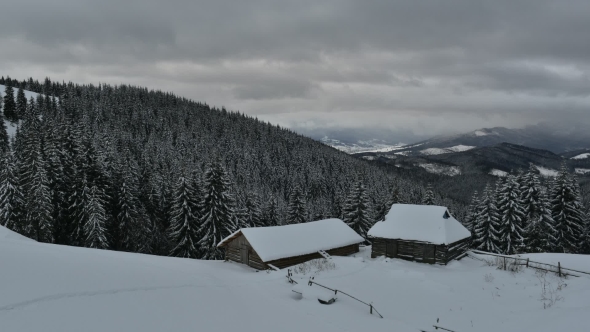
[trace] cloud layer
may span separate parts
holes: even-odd
[[[187,97],[251,114],[316,137],[329,133],[375,131],[395,139],[409,141],[423,137],[498,125],[514,127],[541,122],[590,126],[590,45],[587,41],[590,28],[590,4],[587,0],[403,1],[386,0],[362,1],[333,0],[323,1],[179,1],[127,0],[27,1],[14,1],[0,12],[0,74],[22,79],[29,76],[87,83],[130,83],[174,92]]]

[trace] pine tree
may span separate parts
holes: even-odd
[[[277,203],[275,198],[271,196],[266,205],[263,211],[263,222],[265,226],[275,226],[279,225],[279,215],[278,210]]]
[[[108,245],[105,228],[106,218],[106,213],[104,207],[105,203],[102,198],[104,194],[100,192],[96,186],[92,186],[89,190],[85,191],[88,193],[87,206],[85,206],[85,214],[87,217],[86,223],[84,224],[85,246],[91,248],[104,249],[108,249]]]
[[[5,118],[13,123],[17,123],[18,119],[16,112],[16,106],[14,96],[14,91],[11,85],[6,85],[5,89],[4,102],[4,110],[3,108]]]
[[[429,183],[427,187],[427,189],[423,198],[422,204],[425,205],[435,205],[434,200],[434,194],[432,189],[432,185]]]
[[[498,230],[500,237],[502,253],[510,255],[515,254],[524,249],[523,225],[525,217],[520,196],[519,186],[515,176],[509,175],[506,182],[499,192],[501,199],[497,202],[500,218],[500,226]]]
[[[9,137],[7,132],[7,128],[5,123],[3,114],[1,112],[0,115],[0,153],[2,154],[6,153],[9,149]]]
[[[473,235],[474,229],[474,227],[477,215],[477,210],[479,202],[479,196],[477,191],[475,191],[472,197],[470,205],[469,205],[467,213],[463,223],[463,224]]]
[[[195,193],[188,179],[181,175],[174,191],[174,198],[171,213],[171,217],[169,233],[170,240],[174,246],[170,254],[172,256],[190,258],[199,258],[200,249],[198,245],[198,229],[199,225],[196,213],[198,208],[197,199],[194,195]]]
[[[366,239],[368,230],[372,226],[373,222],[371,219],[371,209],[368,196],[363,182],[359,179],[351,190],[346,201],[343,209],[344,219],[343,221],[360,235]]]
[[[289,198],[289,202],[287,212],[287,223],[291,224],[306,223],[306,215],[305,198],[299,186],[295,186],[292,190]]]
[[[15,109],[16,113],[16,118],[19,119],[23,119],[26,113],[27,107],[27,100],[24,91],[24,89],[20,88],[17,93]]]
[[[262,219],[260,205],[258,196],[255,193],[251,192],[246,196],[246,200],[244,205],[246,220],[248,227],[261,227],[266,226]]]
[[[224,168],[218,160],[209,165],[204,177],[204,195],[201,225],[199,232],[200,239],[199,243],[204,259],[222,259],[223,253],[217,248],[217,244],[224,238],[232,233],[235,229],[235,225],[229,221],[233,220],[233,214],[232,199],[229,192],[231,184]]]
[[[525,215],[525,247],[527,252],[545,252],[551,250],[551,244],[555,241],[554,236],[555,230],[553,226],[553,220],[551,217],[550,206],[537,175],[535,167],[532,164],[528,172],[523,175],[521,185],[521,200]]]
[[[567,253],[577,253],[580,248],[581,236],[584,231],[584,217],[579,195],[573,180],[569,176],[566,165],[564,163],[558,176],[555,180],[554,186],[551,192],[552,217],[554,221],[555,235],[555,241],[553,245],[555,251]]]
[[[27,186],[26,195],[26,234],[30,237],[40,242],[44,242],[53,243],[53,216],[52,195],[49,186],[49,180],[48,180],[41,154],[38,154],[33,173]]]
[[[7,228],[20,233],[24,232],[23,218],[24,198],[22,193],[16,168],[16,162],[12,152],[8,150],[3,157],[0,173],[0,225],[7,227]]]
[[[500,220],[495,201],[495,193],[489,184],[487,184],[479,204],[474,227],[474,237],[473,246],[477,249],[494,253],[500,253],[500,236],[498,231]]]

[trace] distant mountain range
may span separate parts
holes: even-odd
[[[382,140],[366,140],[353,143],[344,143],[334,139],[325,138],[321,141],[344,152],[354,154],[372,152],[389,152],[399,155],[413,156],[426,155],[435,155],[458,152],[462,152],[479,147],[493,146],[502,143],[508,143],[546,150],[556,153],[565,153],[579,151],[590,148],[590,131],[585,128],[554,128],[544,125],[538,125],[517,129],[510,129],[502,127],[484,128],[462,134],[439,136],[412,144],[407,145],[399,144],[389,144]]]

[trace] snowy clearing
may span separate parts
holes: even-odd
[[[576,168],[575,171],[575,173],[584,175],[585,174],[590,173],[590,169],[578,168]]]
[[[590,153],[584,153],[582,154],[581,154],[571,158],[572,159],[585,159],[590,158]]]
[[[489,173],[491,175],[499,177],[505,177],[509,174],[507,172],[500,170],[496,169],[492,169]]]
[[[440,174],[449,176],[453,176],[460,175],[461,171],[459,167],[457,166],[449,166],[437,164],[429,163],[425,163],[417,165],[425,169],[427,172],[436,174]]]
[[[483,131],[479,130],[478,130],[474,132],[474,135],[479,137],[484,136],[490,135],[489,134]]]
[[[458,146],[454,146],[445,148],[430,148],[419,151],[424,155],[436,155],[450,153],[467,151],[472,149],[476,146],[457,145]]]
[[[552,169],[547,168],[540,166],[534,165],[543,177],[555,177],[559,175],[559,171]]]
[[[3,331],[176,331],[396,331],[434,331],[433,325],[439,319],[438,325],[457,331],[583,331],[589,324],[590,278],[573,278],[565,280],[566,288],[554,275],[545,275],[543,284],[558,292],[562,299],[546,310],[540,300],[542,278],[529,269],[517,274],[499,270],[480,261],[468,258],[451,262],[447,267],[382,258],[369,259],[371,248],[366,246],[354,257],[334,257],[327,263],[309,263],[297,268],[292,278],[300,284],[293,286],[286,281],[286,271],[258,272],[244,265],[219,261],[203,261],[42,244],[13,235],[4,229],[0,236],[0,259],[2,266],[0,277],[0,319]],[[317,298],[330,298],[332,293],[317,286],[307,286],[310,275],[320,284],[343,291],[374,305],[384,318],[371,315],[367,306],[341,295],[332,306],[319,304]],[[576,261],[576,267],[590,269],[590,257],[569,255],[560,255],[546,259],[558,259],[566,266]],[[555,290],[561,284],[562,290]]]

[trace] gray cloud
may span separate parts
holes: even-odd
[[[252,114],[314,136],[327,132],[348,137],[364,137],[367,130],[407,142],[426,135],[447,133],[499,125],[514,127],[539,122],[579,125],[590,122],[590,44],[586,41],[590,27],[590,1],[508,0],[484,1],[452,0],[427,2],[394,0],[355,1],[349,0],[301,1],[219,1],[91,0],[14,1],[0,12],[0,73],[20,78],[30,76],[80,82],[132,83],[174,92],[188,97]]]

